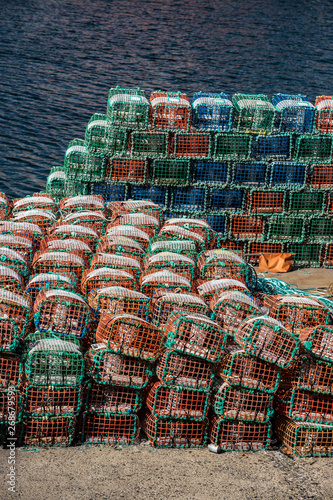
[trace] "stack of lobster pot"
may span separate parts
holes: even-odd
[[[316,298],[296,295],[272,295],[266,297],[266,305],[270,310],[270,315],[280,321],[290,330],[300,337],[301,348],[299,353],[290,367],[282,372],[282,381],[275,397],[274,405],[277,416],[275,424],[275,430],[278,437],[282,442],[284,451],[301,456],[320,456],[333,454],[333,395],[332,391],[333,375],[333,327],[330,312],[323,303],[319,302]]]

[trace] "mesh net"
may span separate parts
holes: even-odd
[[[131,314],[145,319],[148,317],[150,305],[150,298],[145,294],[119,286],[111,286],[109,287],[92,291],[89,296],[89,304],[97,313],[101,314],[105,313],[112,314]]]
[[[303,347],[309,353],[317,358],[321,359],[330,363],[333,363],[333,326],[324,325],[322,326],[315,326],[311,328],[305,328],[299,332],[300,340]]]
[[[150,238],[147,232],[143,231],[132,225],[121,224],[119,225],[109,227],[106,233],[107,238],[109,236],[114,237],[123,236],[138,242],[142,246],[144,250],[146,250],[150,240]]]
[[[215,301],[221,293],[229,291],[235,291],[237,290],[246,294],[250,295],[249,291],[244,283],[240,281],[226,278],[227,279],[216,279],[205,281],[203,280],[197,281],[197,289],[198,293],[205,301],[209,305],[213,297],[216,295]],[[241,299],[242,296],[236,296],[237,299]],[[213,304],[215,307],[215,302]]]
[[[246,209],[249,214],[253,215],[260,214],[264,214],[283,213],[285,210],[286,197],[286,193],[282,191],[263,191],[251,190],[248,194],[246,205]]]
[[[16,199],[12,200],[12,214],[15,215],[20,212],[23,212],[29,210],[35,210],[37,209],[45,211],[49,211],[56,215],[58,211],[58,205],[50,195],[44,195],[39,193],[32,196],[28,196],[24,198]]]
[[[170,137],[168,132],[152,131],[132,131],[130,135],[129,148],[130,151],[133,156],[138,156],[154,158],[157,157],[165,157],[169,154],[170,150]]]
[[[121,255],[117,255],[105,253],[96,253],[93,258],[91,262],[91,269],[95,269],[107,267],[107,268],[124,270],[130,274],[138,281],[141,274],[142,268],[140,263],[137,259],[128,257]]]
[[[333,139],[331,135],[300,135],[296,140],[294,155],[295,159],[300,161],[316,163],[331,163],[332,159]]]
[[[278,413],[298,421],[303,421],[316,423],[329,424],[333,424],[333,397],[328,395],[320,394],[295,388],[288,389],[280,388],[275,395],[275,409]]]
[[[10,423],[12,427],[12,422],[15,418],[19,421],[21,416],[23,407],[22,404],[22,398],[20,393],[18,389],[12,388],[0,388],[0,424],[6,424]]]
[[[157,204],[150,200],[141,199],[141,195],[140,198],[132,200],[117,202],[110,203],[108,206],[109,210],[109,214],[112,220],[117,216],[127,213],[144,213],[157,219],[161,221],[163,220],[163,212],[161,207]],[[134,186],[132,190],[132,194],[136,192]],[[162,205],[165,203],[160,201],[158,203]]]
[[[159,220],[152,216],[148,215],[144,213],[130,213],[128,214],[122,214],[115,217],[112,222],[108,224],[107,229],[108,230],[112,227],[119,225],[128,225],[134,226],[139,229],[147,233],[151,238],[155,236],[159,230],[160,226]]]
[[[79,283],[83,272],[86,266],[85,262],[81,256],[76,254],[76,251],[70,252],[45,252],[39,251],[35,253],[32,265],[33,273],[36,274],[48,273],[50,272],[55,274],[59,273],[61,274],[65,273],[67,274],[74,273]]]
[[[154,272],[154,270],[150,271],[146,271],[140,278],[140,291],[150,297],[154,297],[161,292],[171,292],[175,291],[184,293],[192,291],[192,285],[190,281],[183,276],[170,271],[167,269],[162,269],[164,270]]]
[[[247,216],[231,215],[230,219],[229,228],[230,237],[239,240],[243,240],[254,239],[259,240],[263,237],[264,231],[264,221],[262,216]]]
[[[162,186],[185,186],[189,185],[191,179],[190,176],[191,172],[190,167],[190,160],[159,159],[153,160],[150,172],[150,178],[153,185]]]
[[[42,231],[45,236],[49,229],[53,226],[56,221],[56,216],[52,212],[39,209],[28,210],[19,212],[14,215],[11,222],[16,222],[21,223],[26,222],[38,225]]]
[[[144,270],[149,271],[169,270],[178,275],[183,276],[190,280],[193,280],[195,276],[196,265],[192,258],[178,253],[168,252],[161,252],[151,256],[149,255],[145,258],[144,265]]]
[[[90,228],[84,226],[71,224],[64,224],[60,223],[53,227],[49,234],[54,239],[72,239],[74,238],[85,242],[94,250],[99,237],[96,231]]]
[[[110,414],[86,412],[83,418],[83,442],[87,444],[134,444],[136,439],[139,437],[140,427],[139,418],[135,415],[128,415],[113,413]]]
[[[7,290],[0,288],[0,311],[3,318],[13,320],[17,329],[17,333],[19,336],[23,335],[27,332],[30,325],[31,319],[32,302],[29,298]],[[10,330],[10,337],[13,338],[12,336],[13,332],[15,338],[15,334],[8,323],[4,324],[2,319],[1,323],[6,337]]]
[[[232,98],[232,102],[235,108],[235,119],[237,131],[260,133],[269,133],[273,129],[276,112],[274,107],[267,96],[262,94],[255,95],[245,94],[234,94]]]
[[[303,164],[294,162],[274,162],[271,164],[270,175],[270,187],[277,189],[284,189],[286,188],[290,190],[299,189],[305,187],[306,182],[309,171],[307,164]]]
[[[34,303],[37,296],[42,289],[52,288],[55,289],[61,289],[71,291],[75,291],[76,283],[70,277],[63,275],[48,273],[42,273],[31,277],[28,282],[25,289],[25,293],[29,295]]]
[[[107,118],[108,124],[112,126],[112,128],[118,128],[120,127],[132,129],[146,129],[148,125],[149,103],[145,96],[145,93],[139,89],[125,89],[117,87],[110,89],[107,107]]]
[[[197,248],[196,243],[192,240],[151,240],[148,246],[147,251],[150,255],[154,255],[161,252],[168,252],[177,253],[191,257],[194,260],[196,260],[197,254]]]
[[[6,313],[5,314],[1,313],[0,318],[0,351],[14,351],[18,347],[19,343],[20,335],[21,331],[18,332],[16,321],[10,319]]]
[[[203,237],[196,233],[192,231],[183,228],[177,225],[171,225],[167,224],[162,227],[160,231],[159,236],[164,239],[179,240],[184,240],[188,241],[189,240],[195,242],[196,246],[198,252],[205,249],[205,241]]]
[[[209,133],[195,132],[180,132],[175,134],[174,139],[174,153],[177,158],[190,158],[207,159],[211,157],[212,149],[212,141],[211,137]]]
[[[252,136],[249,134],[227,133],[229,134],[221,133],[215,134],[214,144],[215,144],[213,156],[214,160],[221,160],[223,161],[234,160],[238,161],[247,160],[250,158],[252,143]]]
[[[267,230],[265,227],[265,231],[268,240],[272,242],[277,241],[300,242],[304,241],[305,237],[305,220],[300,217],[288,217],[284,216],[276,217],[272,216],[269,221],[269,224],[267,224]]]
[[[84,259],[87,265],[89,265],[93,255],[91,248],[87,243],[81,240],[73,239],[70,238],[62,240],[63,239],[53,239],[53,237],[45,237],[42,242],[40,247],[42,252],[47,251],[51,252],[60,251],[67,251],[69,252],[76,251],[80,253]]]
[[[9,267],[1,266],[0,267],[0,286],[1,288],[5,288],[14,291],[21,291],[22,289],[23,284],[23,280],[19,273],[18,273],[13,269]]]
[[[81,211],[96,211],[100,212],[105,213],[106,209],[105,204],[103,197],[96,195],[83,195],[71,197],[60,199],[59,206],[60,210],[63,216],[71,213],[75,213]]]
[[[30,269],[30,263],[26,257],[22,256],[22,254],[10,248],[0,247],[0,263],[14,270],[22,276],[27,277],[29,273]]]
[[[208,308],[204,301],[199,296],[194,294],[172,293],[167,293],[161,292],[152,299],[152,316],[153,322],[161,328],[163,328],[167,322],[172,312],[195,313],[202,315],[208,314]]]
[[[212,230],[209,224],[205,220],[196,218],[197,219],[192,219],[185,217],[183,218],[172,218],[166,221],[164,227],[177,225],[185,229],[195,233],[201,236],[205,240],[206,244],[210,243],[213,239],[214,235]]]
[[[150,122],[153,128],[157,130],[169,130],[171,131],[188,130],[190,125],[191,117],[191,106],[188,98],[185,94],[178,92],[170,92],[154,91],[150,97]]]
[[[320,191],[312,190],[307,190],[309,191],[293,192],[290,193],[289,204],[288,211],[294,213],[304,214],[323,213],[325,206],[325,193]]]
[[[238,421],[229,420],[218,416],[213,416],[211,422],[209,433],[209,438],[212,443],[220,447],[221,451],[258,451],[267,449],[270,444],[271,426],[270,422],[263,423]]]
[[[259,261],[259,256],[262,254],[282,253],[282,243],[278,243],[256,242],[249,242],[248,251],[249,252],[248,256],[248,260],[250,264],[254,265],[258,265]]]
[[[251,281],[252,272],[244,259],[240,255],[228,250],[218,249],[214,249],[202,253],[198,258],[197,266],[201,279],[210,279],[227,278],[231,277],[247,284]]]
[[[121,286],[133,290],[137,290],[138,286],[136,280],[133,275],[125,271],[119,269],[115,269],[109,268],[104,267],[96,269],[88,269],[84,271],[81,283],[81,291],[83,295],[88,296],[92,290],[98,290],[103,288],[107,288],[111,286]]]
[[[0,353],[0,387],[18,387],[21,382],[23,373],[22,369],[21,360],[19,356],[15,354],[4,353]]]
[[[314,125],[316,109],[306,96],[302,95],[277,94],[272,97],[272,102],[278,112],[279,126],[279,131],[282,132],[305,133],[311,133]]]
[[[24,421],[24,431],[22,441],[23,445],[28,446],[69,446],[72,442],[74,438],[76,418],[74,417],[51,417],[51,416],[46,419],[43,417],[27,417]]]
[[[301,355],[290,368],[287,369],[282,372],[282,387],[290,388],[290,387],[331,395],[333,394],[333,372],[332,365],[316,359],[307,356]]]
[[[33,251],[34,253],[33,243],[30,239],[17,236],[10,234],[0,234],[0,246],[11,249],[19,253],[23,257],[30,263],[32,261]]]
[[[112,157],[110,160],[108,178],[111,182],[127,182],[137,184],[143,184],[147,182],[148,178],[148,162],[147,158],[142,158],[123,156],[125,157],[117,156]]]
[[[99,242],[97,247],[96,252],[103,253],[109,253],[122,256],[132,258],[137,258],[141,259],[145,254],[144,250],[138,242],[126,237],[122,236],[106,236],[101,238]]]
[[[33,249],[34,251],[38,248],[43,237],[42,229],[38,225],[31,223],[24,223],[26,222],[21,223],[9,221],[0,221],[0,234],[11,234],[9,235],[17,236],[31,240],[33,244]]]
[[[221,132],[230,132],[233,123],[234,113],[234,109],[231,101],[228,95],[224,93],[208,93],[198,92],[194,94],[192,103],[193,123],[199,130],[203,130]]]
[[[231,172],[228,162],[205,160],[193,160],[192,164],[193,176],[193,180],[196,186],[201,187],[208,186],[212,186],[225,187],[230,180]]]
[[[107,223],[106,218],[102,212],[96,211],[82,211],[77,212],[68,214],[62,218],[61,223],[65,224],[65,225],[69,224],[85,226],[95,230],[99,235],[100,233],[104,234],[106,225]]]
[[[316,119],[315,126],[318,131],[324,134],[328,134],[332,133],[333,129],[333,112],[332,114],[333,107],[333,103],[332,96],[318,96],[315,101],[316,113]]]
[[[82,389],[79,387],[57,386],[39,386],[27,384],[22,389],[24,396],[25,412],[28,417],[38,416],[51,417],[55,416],[62,417],[72,417],[77,416],[80,410],[82,402]]]
[[[135,389],[122,387],[100,385],[94,382],[90,382],[87,387],[86,402],[86,408],[89,412],[96,413],[107,413],[128,414],[132,414],[140,410],[142,403],[142,398],[141,391]]]
[[[108,125],[106,115],[95,113],[90,119],[86,127],[85,134],[85,143],[89,152],[92,153],[107,154],[109,142],[110,128]]]

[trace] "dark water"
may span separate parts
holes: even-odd
[[[50,166],[62,164],[65,150],[70,140],[75,137],[83,138],[86,123],[94,112],[105,112],[109,87],[117,85],[129,87],[140,86],[149,92],[154,89],[181,90],[191,95],[196,91],[225,91],[231,93],[240,91],[272,94],[276,92],[303,92],[314,101],[315,95],[332,94],[333,1],[268,0],[226,1],[198,0],[169,1],[153,0],[130,1],[126,0],[0,0],[0,64],[1,68],[0,135],[0,190],[5,190],[10,197],[22,196],[44,188]]]

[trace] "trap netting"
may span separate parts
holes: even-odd
[[[112,227],[120,225],[128,225],[134,226],[139,229],[147,233],[150,238],[154,237],[158,233],[160,226],[159,220],[152,216],[142,213],[136,212],[138,213],[129,213],[120,215],[113,218],[112,222],[108,224],[107,229],[108,230]]]
[[[160,330],[155,326],[141,318],[128,314],[120,314],[116,315],[102,314],[96,332],[96,341],[104,344],[110,350],[115,353],[140,359],[153,362],[159,357],[164,341],[164,336]]]
[[[167,268],[165,268],[160,271],[150,270],[143,273],[140,279],[140,291],[148,296],[152,298],[161,292],[179,292],[183,293],[192,292],[192,285],[190,281],[183,275],[176,274],[177,271],[172,272]]]
[[[282,372],[282,380],[281,387],[290,388],[290,387],[324,394],[333,395],[333,368],[331,364],[301,354],[295,361],[291,367]]]
[[[18,236],[11,234],[0,234],[0,246],[16,251],[18,253],[27,260],[27,262],[31,263],[34,251],[33,244],[32,240],[30,238],[26,238]]]
[[[213,312],[213,305],[215,308],[215,301],[219,295],[225,292],[238,291],[250,296],[250,292],[246,285],[241,281],[235,279],[221,278],[223,279],[199,280],[197,282],[197,289],[198,293],[205,301],[209,306],[214,297],[214,302],[212,305],[211,309]]]
[[[187,132],[176,132],[174,136],[174,154],[176,158],[190,158],[207,159],[211,158],[212,150],[212,139],[209,133],[194,131]]]
[[[171,152],[170,149],[171,144],[170,141],[170,134],[167,132],[156,131],[152,130],[144,131],[137,131],[133,130],[129,135],[129,150],[133,157],[146,157],[153,158],[166,157]]]
[[[315,101],[316,113],[316,119],[315,126],[318,131],[324,134],[331,134],[333,130],[333,101],[332,96],[318,96]]]
[[[266,135],[258,135],[253,143],[253,148],[252,153],[254,157],[261,161],[267,161],[271,160],[276,161],[283,161],[290,160],[292,155],[292,134],[286,133],[280,133],[282,134]]]
[[[68,276],[57,274],[50,273],[41,273],[37,275],[31,277],[27,283],[25,290],[25,293],[29,295],[34,303],[37,296],[42,289],[48,289],[48,288],[65,290],[73,292],[76,290],[76,278],[74,274],[72,279]]]
[[[108,125],[114,128],[139,129],[145,129],[148,127],[149,107],[149,103],[145,96],[145,92],[139,88],[135,89],[126,89],[118,86],[110,89],[107,105],[107,119]]]
[[[56,333],[71,335],[80,338],[84,337],[89,327],[91,320],[91,310],[85,299],[81,296],[75,293],[69,291],[58,289],[43,289],[38,295],[34,304],[34,321],[37,329],[43,332],[50,330]]]
[[[4,192],[0,192],[0,218],[2,219],[6,219],[10,213],[10,209],[11,209],[9,200]]]
[[[110,413],[105,413],[85,412],[83,417],[82,432],[82,443],[89,444],[107,444],[111,445],[116,444],[134,444],[140,433],[140,423],[137,415]]]
[[[294,153],[294,159],[298,161],[316,163],[332,163],[333,143],[333,138],[330,134],[324,135],[326,134],[311,135],[307,134],[305,135],[301,135],[296,138],[296,141]]]
[[[231,238],[238,240],[245,240],[252,239],[259,240],[263,238],[264,232],[264,220],[262,216],[242,216],[231,214],[229,221],[229,226],[228,231]]]
[[[31,300],[28,296],[24,296],[6,289],[0,288],[0,306],[1,316],[4,318],[9,318],[14,321],[17,333],[18,336],[23,337],[28,331],[32,317],[32,304]],[[8,323],[5,327],[5,331],[8,332],[8,327],[11,332],[13,330]]]
[[[59,203],[59,208],[61,212],[62,216],[72,213],[76,213],[80,211],[95,211],[99,212],[106,213],[106,208],[104,200],[102,196],[96,195],[79,195],[81,196],[76,196],[64,198],[61,199]]]
[[[124,237],[128,238],[137,242],[141,245],[144,250],[146,250],[150,240],[150,236],[144,231],[132,225],[120,224],[108,228],[106,232],[106,237]]]
[[[309,422],[300,422],[294,421],[284,416],[277,415],[275,422],[274,429],[277,436],[282,442],[285,448],[281,449],[290,454],[294,454],[300,457],[319,456],[333,456],[333,425],[322,425]]]
[[[245,209],[250,215],[267,215],[279,213],[284,213],[286,208],[286,191],[272,191],[252,189],[248,194],[247,197]]]
[[[152,127],[157,130],[164,130],[177,131],[182,130],[186,131],[189,129],[191,120],[191,107],[190,102],[186,94],[179,92],[173,92],[153,91],[149,99],[150,103],[150,111],[149,116]]]
[[[35,224],[41,228],[43,235],[46,235],[50,229],[57,221],[57,217],[52,212],[44,210],[38,209],[30,209],[32,210],[21,211],[13,215],[11,221],[13,222],[22,223],[26,222],[28,223]]]
[[[214,150],[213,159],[223,161],[245,161],[250,159],[253,138],[250,134],[234,133],[216,133],[214,140]]]
[[[39,248],[43,235],[41,228],[37,225],[32,223],[23,223],[8,221],[0,221],[0,234],[4,235],[9,234],[9,235],[18,236],[32,241],[33,247],[33,251]]]
[[[117,354],[107,349],[104,344],[93,344],[87,352],[85,358],[86,372],[88,376],[92,377],[94,381],[100,384],[125,387],[129,387],[135,389],[142,389],[146,387],[152,375],[152,367],[149,362],[134,358]]]
[[[74,438],[76,419],[75,417],[67,417],[49,416],[46,418],[42,416],[32,416],[24,418],[24,430],[22,440],[22,444],[25,446],[70,446]]]
[[[108,204],[109,215],[112,221],[116,216],[132,213],[143,213],[150,216],[154,217],[162,222],[164,218],[162,209],[159,205],[155,203],[150,200],[141,199],[139,200],[133,200],[113,202]]]
[[[210,244],[214,237],[214,232],[206,221],[198,218],[194,219],[184,217],[182,218],[173,218],[169,219],[165,222],[164,227],[170,226],[179,226],[185,229],[198,234],[204,238],[206,245]]]
[[[55,226],[52,229],[49,233],[49,236],[53,239],[76,239],[85,242],[90,246],[92,250],[95,250],[96,245],[99,238],[97,232],[90,228],[83,226],[79,225],[67,224],[60,223]]]
[[[154,255],[162,252],[166,252],[177,253],[182,255],[186,255],[196,261],[197,255],[197,250],[196,243],[192,240],[159,240],[151,239],[146,252],[150,255]]]
[[[156,367],[156,374],[160,380],[164,384],[172,386],[174,385],[178,386],[194,388],[198,388],[206,390],[210,390],[213,379],[212,365],[210,362],[176,352],[169,349],[165,349],[158,361]]]
[[[54,385],[69,386],[78,386],[83,381],[84,375],[84,362],[80,347],[71,341],[63,340],[54,336],[53,338],[49,337],[43,338],[29,342],[26,346],[25,351],[25,373],[28,383],[39,386],[50,386]]]
[[[46,185],[46,193],[51,195],[57,202],[65,195],[65,186],[67,181],[67,177],[65,171],[64,166],[52,166],[50,172],[47,178]]]
[[[85,143],[87,148],[90,153],[107,154],[109,151],[109,139],[111,128],[108,124],[106,115],[95,113],[90,119],[86,127],[85,134]]]
[[[232,100],[235,110],[235,122],[236,130],[240,132],[269,133],[273,130],[276,111],[274,107],[267,96],[262,94],[255,95],[247,94],[234,94]]]
[[[138,242],[126,237],[122,236],[103,236],[99,241],[97,247],[96,252],[105,253],[109,253],[122,256],[141,260],[144,256],[145,252],[142,246]]]
[[[81,255],[77,255],[77,251],[68,252],[46,251],[39,251],[35,253],[32,265],[33,274],[52,273],[56,274],[58,273],[68,275],[74,274],[79,284],[81,280],[83,272],[86,266],[85,262]]]
[[[0,353],[0,388],[9,387],[13,387],[17,388],[21,383],[23,375],[22,365],[20,356],[16,354],[10,353]]]
[[[234,109],[231,101],[228,95],[224,93],[210,93],[198,92],[193,95],[192,105],[193,121],[194,126],[199,130],[203,130],[221,132],[230,132],[233,123],[234,115]]]
[[[146,404],[151,413],[155,416],[165,418],[189,419],[197,421],[203,421],[207,415],[210,402],[210,392],[206,390],[197,388],[195,389],[187,387],[177,386],[169,386],[159,381],[155,381],[147,388],[146,399]]]
[[[192,313],[196,313],[202,315],[208,315],[208,308],[207,306],[200,296],[194,294],[172,293],[159,292],[152,300],[152,321],[158,326],[163,329],[170,316],[173,312]]]
[[[0,247],[0,260],[1,264],[12,269],[18,273],[23,277],[28,277],[30,270],[30,263],[26,257],[22,256],[22,254],[16,251],[9,248],[4,247]]]
[[[91,291],[91,292],[88,298],[89,304],[97,314],[101,314],[105,313],[112,314],[132,314],[144,319],[148,318],[150,307],[150,298],[145,294],[119,286],[111,286],[109,287]]]
[[[196,311],[186,311],[182,308],[180,312],[176,311],[168,317],[164,330],[166,336],[165,345],[174,351],[193,356],[209,361],[213,363],[218,361],[222,353],[225,341],[225,334],[218,324],[202,314],[195,314]]]
[[[253,277],[253,271],[244,259],[238,254],[232,251],[221,249],[214,249],[203,252],[199,255],[197,263],[199,277],[202,279],[230,278],[239,280],[247,285],[251,284]]]
[[[272,97],[272,103],[278,111],[279,132],[306,133],[312,133],[314,125],[316,113],[316,110],[314,106],[305,95],[298,94],[298,95],[283,94],[279,93]]]
[[[265,235],[271,243],[285,241],[290,242],[304,242],[306,235],[306,222],[304,218],[300,217],[273,216],[269,219],[269,223],[267,225],[267,230],[265,227]]]
[[[81,240],[68,238],[69,239],[55,239],[51,236],[47,236],[42,240],[40,248],[42,252],[48,251],[51,252],[64,251],[71,252],[76,251],[78,255],[81,255],[84,259],[87,265],[89,265],[93,255],[91,248],[87,243]]]
[[[222,380],[218,380],[213,390],[213,397],[212,408],[216,414],[228,420],[236,420],[256,422],[267,422],[273,414],[273,409],[272,405],[273,399],[273,394],[258,391],[242,387],[237,387],[231,386]]]
[[[78,386],[69,387],[71,386],[53,385],[48,386],[42,385],[33,385],[26,383],[21,388],[22,395],[23,395],[25,415],[29,417],[39,416],[48,417],[58,416],[59,417],[73,417],[78,416],[82,405],[82,388]]]
[[[150,180],[152,185],[161,186],[188,186],[191,181],[191,164],[190,160],[181,160],[157,158],[153,160],[150,170]]]
[[[268,393],[275,393],[278,387],[280,380],[280,372],[279,368],[255,357],[249,355],[242,349],[238,346],[234,345],[228,345],[225,349],[220,361],[216,367],[215,374],[230,386],[240,386],[245,388]]]
[[[11,352],[16,350],[19,345],[21,336],[21,330],[18,331],[16,321],[10,319],[6,313],[0,313],[0,352],[4,351],[5,352]]]
[[[333,326],[324,325],[320,326],[315,326],[311,328],[306,328],[299,332],[300,340],[303,348],[312,355],[318,358],[333,364]]]
[[[235,334],[235,341],[250,355],[256,356],[264,361],[270,362],[282,368],[288,367],[292,362],[299,349],[300,343],[298,334],[294,334],[286,329],[280,322],[272,318],[261,316],[262,317],[251,318],[247,319],[241,323]]]
[[[5,288],[14,292],[17,291],[22,291],[23,285],[23,279],[21,275],[13,269],[10,267],[6,267],[1,265],[0,268],[0,286],[1,288]]]
[[[96,253],[92,259],[91,264],[91,269],[108,268],[113,269],[117,269],[125,271],[132,275],[138,281],[142,271],[141,262],[135,258],[127,257],[125,256],[106,253]]]
[[[15,215],[20,212],[24,212],[29,210],[33,210],[40,209],[38,210],[48,211],[52,213],[56,216],[58,212],[58,205],[55,201],[53,197],[49,195],[41,193],[37,193],[33,195],[25,197],[26,198],[13,199],[11,203],[12,209],[12,215]]]
[[[302,421],[333,425],[333,397],[330,395],[318,394],[311,391],[307,391],[296,388],[285,389],[281,388],[276,392],[274,407],[276,412],[297,421]]]
[[[267,449],[270,445],[271,429],[271,424],[269,421],[264,423],[258,422],[233,421],[220,416],[212,416],[209,431],[209,438],[212,443],[223,451],[258,451]]]
[[[197,252],[203,251],[205,248],[205,241],[203,237],[196,233],[192,231],[188,230],[176,225],[169,225],[167,224],[162,227],[159,233],[158,237],[162,240],[166,240],[171,239],[169,240],[186,241],[192,241],[196,244]]]
[[[92,381],[87,383],[86,388],[85,407],[87,411],[95,413],[106,413],[129,414],[133,414],[140,410],[142,403],[142,391],[126,387],[118,387],[98,384]]]
[[[83,211],[69,213],[61,218],[61,223],[67,225],[67,224],[80,225],[88,227],[94,230],[99,234],[104,234],[107,222],[105,215],[100,211],[87,211],[81,210]]]
[[[88,297],[92,290],[98,290],[102,288],[106,288],[112,286],[119,286],[127,288],[133,290],[137,291],[138,287],[137,282],[133,275],[128,272],[124,271],[120,269],[115,269],[104,267],[96,269],[87,269],[83,274],[81,282],[81,291],[84,296]]]
[[[107,177],[111,183],[129,183],[138,185],[147,183],[148,178],[148,159],[144,157],[138,158],[137,156],[133,157],[126,155],[115,155],[117,156],[111,157],[107,169]]]
[[[201,447],[206,444],[207,436],[207,419],[201,421],[191,420],[177,420],[169,418],[159,417],[147,412],[143,421],[142,422],[142,428],[154,448],[186,448]]]
[[[147,255],[144,261],[144,270],[146,271],[155,272],[163,270],[167,270],[191,280],[195,279],[196,269],[196,265],[194,260],[188,256],[182,255],[178,253],[168,252],[161,252],[154,255]]]

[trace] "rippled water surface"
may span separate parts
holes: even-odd
[[[132,87],[140,86],[150,93],[153,89],[179,90],[187,92],[191,96],[196,91],[224,91],[232,93],[239,91],[272,94],[276,92],[303,92],[313,100],[317,94],[332,94],[332,40],[333,2],[329,0],[320,1],[274,0],[221,1],[201,0],[165,1],[137,0],[0,0],[0,63],[1,67],[0,138],[0,190],[5,190],[10,197],[23,196],[43,188],[51,166],[62,164],[65,150],[69,141],[75,137],[83,138],[86,123],[94,112],[105,112],[109,87],[117,85]]]

